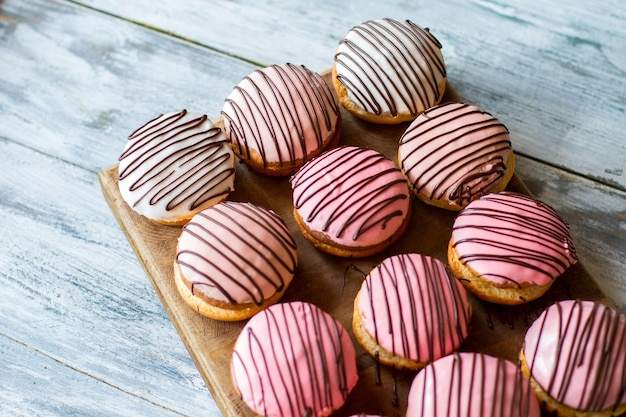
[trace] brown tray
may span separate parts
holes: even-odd
[[[316,251],[302,236],[293,220],[291,190],[287,179],[268,178],[254,173],[240,163],[236,175],[235,191],[228,198],[234,201],[250,201],[273,210],[285,220],[298,245],[299,265],[296,276],[282,301],[304,300],[314,303],[337,318],[349,331],[354,340],[351,325],[354,298],[363,280],[362,272],[367,273],[388,255],[414,251],[446,261],[446,250],[452,224],[457,213],[431,207],[414,198],[411,224],[405,234],[387,251],[379,255],[357,260],[339,258]],[[117,181],[117,164],[100,172],[99,177],[104,196],[138,258],[211,393],[225,416],[255,416],[236,394],[229,373],[232,347],[244,323],[226,323],[204,318],[188,307],[178,295],[173,279],[173,264],[180,227],[170,227],[153,224],[132,211],[120,196]],[[515,361],[527,327],[547,306],[559,299],[576,298],[597,300],[611,304],[579,262],[566,272],[540,300],[521,306],[507,307],[486,303],[472,297],[474,311],[469,338],[463,343],[462,350],[483,352]],[[395,416],[405,414],[408,389],[414,373],[400,372],[380,365],[355,342],[360,379],[344,407],[337,412],[337,416],[365,413]],[[408,125],[375,125],[359,120],[342,109],[342,132],[340,143],[372,147],[396,161],[398,140]],[[515,174],[507,190],[530,194],[523,182]],[[462,101],[448,84],[444,101]],[[323,75],[328,83],[331,75],[326,71]]]

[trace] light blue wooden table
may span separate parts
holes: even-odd
[[[283,62],[301,63],[318,72],[330,67],[336,45],[349,28],[367,19],[383,17],[407,18],[432,30],[442,43],[450,82],[463,99],[482,106],[508,125],[518,160],[517,173],[536,196],[554,207],[570,224],[580,260],[618,309],[626,313],[626,5],[622,0],[605,1],[473,0],[369,2],[303,1],[280,3],[268,0],[216,1],[26,0],[0,1],[0,415],[10,416],[132,416],[219,415],[219,411],[104,200],[96,177],[99,171],[115,163],[130,131],[156,114],[184,108],[195,109],[216,117],[232,87],[257,66]]]

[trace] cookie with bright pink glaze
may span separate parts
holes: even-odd
[[[341,127],[341,119],[340,108],[334,97],[330,88],[321,76],[303,66],[287,63],[273,65],[255,71],[243,78],[226,99],[222,111],[225,135],[230,141],[234,151],[242,161],[255,171],[272,176],[289,176],[311,158],[338,143]]]
[[[497,417],[541,417],[539,403],[530,386],[529,382],[514,363],[504,359],[481,353],[460,352],[446,356],[428,365],[416,375],[410,386],[406,416],[415,417],[446,417],[453,416],[482,417],[486,416]]]
[[[425,203],[449,210],[461,210],[470,202],[485,194],[503,191],[514,174],[514,158],[508,129],[492,115],[473,105],[451,102],[432,107],[417,117],[405,131],[399,141],[398,161],[413,193]]]
[[[342,407],[358,380],[355,350],[349,334],[338,321],[315,305],[305,302],[278,303],[257,314],[245,325],[235,343],[231,365],[231,372],[236,389],[244,402],[260,416],[300,417],[305,416],[318,417],[327,416]]]
[[[305,237],[319,250],[339,256],[348,257],[364,257],[380,252],[388,247],[402,235],[410,220],[410,196],[407,184],[399,169],[393,162],[377,151],[365,147],[349,146],[341,146],[325,152],[307,163],[294,174],[290,180],[293,193],[294,215],[297,224]]]
[[[530,378],[533,389],[548,411],[554,412],[561,417],[600,417],[619,416],[626,412],[626,316],[596,301],[566,300],[551,305],[535,320],[526,333],[520,356],[521,368],[525,375]]]
[[[416,370],[437,359],[457,350],[468,335],[472,311],[470,302],[465,289],[456,279],[448,273],[443,262],[431,257],[414,253],[390,256],[374,268],[365,279],[355,299],[353,319],[353,327],[356,338],[367,351],[383,364],[392,366],[396,368]]]
[[[455,218],[448,249],[448,259],[451,270],[467,289],[479,297],[491,302],[510,305],[521,304],[538,298],[548,290],[556,279],[578,260],[569,230],[569,226],[550,206],[529,196],[507,192],[486,195],[472,202]]]

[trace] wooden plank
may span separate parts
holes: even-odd
[[[117,391],[109,390],[99,384],[85,382],[83,390],[66,396],[79,409],[92,409],[94,397],[114,408],[115,401],[140,409],[141,402],[132,399],[122,400],[123,394],[144,401],[146,409],[139,415],[151,415],[155,406],[181,414],[202,415],[216,411],[216,405],[208,394],[201,377],[176,333],[103,199],[97,178],[94,173],[4,140],[0,140],[0,231],[0,286],[3,292],[0,307],[0,339],[8,338],[38,351],[42,355],[33,355],[21,349],[2,359],[11,362],[11,369],[0,365],[0,386],[12,392],[28,386],[28,381],[50,381],[50,387],[41,386],[41,395],[58,393],[64,386],[61,380],[51,379],[56,372],[76,381],[67,388],[79,388],[78,382],[86,380],[79,373],[114,387]],[[37,400],[31,393],[23,392],[24,409],[37,408]],[[4,403],[0,398],[0,415],[11,415]],[[46,357],[60,361],[63,365],[47,368],[50,362]],[[46,413],[47,407],[42,405],[37,415]],[[16,359],[18,352],[24,353],[24,360]],[[14,371],[23,378],[10,379]]]
[[[367,273],[385,257],[391,254],[411,251],[430,255],[445,261],[449,232],[456,213],[432,207],[416,201],[407,233],[385,253],[359,260],[338,258],[318,252],[301,235],[292,216],[291,192],[287,179],[278,180],[255,174],[240,164],[237,169],[235,191],[228,199],[253,202],[276,211],[286,222],[297,242],[300,262],[294,281],[285,294],[283,300],[307,300],[330,312],[351,332],[353,301],[362,281],[362,276],[350,270],[354,267]],[[177,292],[173,279],[173,262],[180,228],[157,225],[134,213],[121,198],[117,184],[117,165],[100,172],[100,180],[105,197],[147,273],[156,291],[223,413],[227,416],[253,415],[235,393],[227,364],[231,359],[232,346],[244,323],[224,323],[204,318],[187,306]],[[471,333],[461,349],[485,352],[515,361],[527,325],[547,305],[558,299],[579,297],[597,299],[610,304],[581,264],[577,264],[566,272],[540,300],[513,308],[492,305],[473,298],[474,314]],[[388,415],[404,414],[406,406],[406,397],[412,374],[396,372],[384,367],[380,371],[383,385],[376,385],[376,376],[379,368],[374,359],[357,346],[360,381],[347,403],[336,415],[343,416],[364,412]],[[395,160],[397,153],[397,141],[406,126],[374,126],[356,119],[343,110],[341,143],[373,147]],[[527,187],[515,175],[508,190],[528,193]],[[393,397],[398,393],[400,405],[394,405]]]
[[[182,415],[178,412],[147,400],[139,395],[132,395],[93,376],[75,370],[47,355],[4,336],[0,335],[0,411],[2,415],[16,417],[72,415],[77,416],[98,416],[119,417],[133,415],[172,417]]]
[[[157,33],[138,26],[67,2],[33,0],[3,2],[0,14],[5,17],[0,22],[0,75],[0,136],[97,172],[118,158],[130,132],[159,114],[186,109],[218,116],[225,98],[235,84],[253,69],[251,65]]]
[[[401,1],[376,2],[362,1],[351,2],[319,1],[314,6],[293,2],[278,6],[272,1],[246,1],[234,3],[226,0],[214,1],[209,8],[204,1],[169,2],[84,0],[85,4],[201,43],[210,47],[265,64],[287,61],[304,64],[318,72],[330,66],[338,42],[349,28],[367,19],[383,17],[409,18],[422,25],[430,27],[443,44],[450,80],[462,96],[483,107],[501,119],[513,133],[515,150],[520,153],[626,190],[626,144],[623,133],[626,58],[623,51],[626,46],[626,9],[619,0],[601,2],[582,0],[565,4],[557,0],[534,2],[515,0],[503,4],[489,0],[433,2],[409,6]]]

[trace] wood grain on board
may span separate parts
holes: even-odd
[[[388,250],[378,255],[358,260],[339,258],[319,252],[308,243],[297,229],[292,214],[291,190],[287,179],[270,178],[253,173],[244,164],[239,164],[236,175],[235,191],[228,198],[234,201],[249,201],[274,210],[285,220],[298,245],[299,265],[294,280],[281,301],[305,300],[314,303],[337,318],[353,336],[351,328],[353,301],[365,274],[386,257],[397,253],[416,252],[446,260],[446,248],[456,213],[429,206],[414,199],[411,223],[406,233]],[[232,384],[229,368],[233,345],[244,323],[218,322],[201,316],[185,304],[178,294],[173,279],[173,265],[180,228],[163,226],[151,222],[132,211],[121,198],[117,183],[117,164],[102,171],[99,176],[104,196],[148,276],[154,288],[216,401],[226,416],[250,416],[254,415],[239,398]],[[478,351],[506,358],[515,362],[526,328],[548,305],[557,300],[571,298],[595,299],[611,304],[580,263],[567,270],[541,299],[521,306],[511,307],[497,306],[472,298],[474,313],[469,336],[461,350]],[[378,366],[375,360],[356,344],[360,380],[345,405],[336,415],[343,416],[359,413],[381,414],[391,416],[404,414],[407,394],[413,374]],[[342,109],[342,132],[340,143],[367,146],[378,150],[393,160],[397,160],[397,142],[407,125],[374,125],[357,119]],[[507,190],[530,194],[520,178],[515,174]],[[448,85],[445,101],[460,101],[452,87]],[[325,79],[329,81],[329,73],[324,72]],[[381,384],[375,383],[380,376]]]

